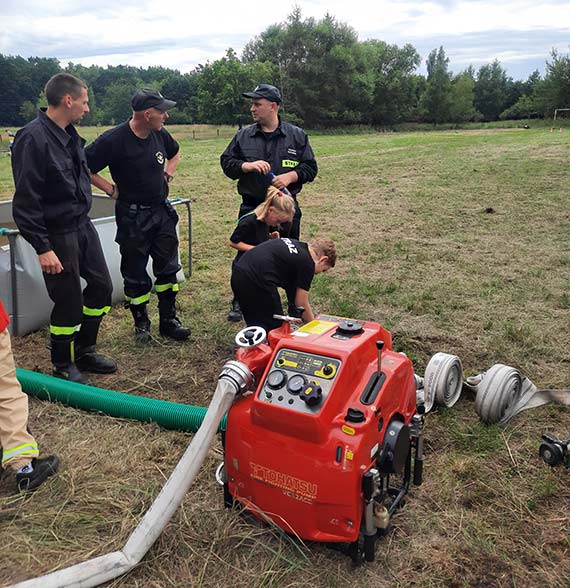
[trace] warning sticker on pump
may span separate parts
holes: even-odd
[[[319,335],[326,332],[332,328],[337,326],[337,323],[328,321],[323,321],[318,319],[310,322],[306,324],[299,328],[297,332],[302,332]]]

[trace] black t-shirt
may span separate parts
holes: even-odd
[[[164,178],[164,165],[167,159],[171,159],[178,153],[179,145],[163,127],[160,131],[152,131],[146,139],[135,136],[127,121],[104,133],[88,146],[85,151],[89,168],[92,173],[97,173],[108,166],[112,177],[119,190],[119,200],[129,204],[134,203],[150,205],[159,204],[168,196],[168,185]]]
[[[281,238],[266,241],[260,244],[253,249],[245,252],[236,264],[236,268],[245,273],[252,282],[264,289],[275,287],[281,287],[288,292],[297,288],[309,291],[315,270],[315,265],[309,251],[307,243],[301,242],[295,239]]]
[[[230,241],[235,244],[242,242],[251,245],[256,246],[268,240],[269,238],[270,229],[268,225],[257,219],[254,211],[244,215],[239,219],[238,224],[230,237]],[[245,252],[243,251],[237,251],[236,262]]]

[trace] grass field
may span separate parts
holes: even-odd
[[[440,350],[459,355],[468,376],[499,362],[518,367],[541,388],[566,388],[570,381],[570,257],[569,166],[570,130],[552,133],[545,128],[310,137],[320,168],[318,179],[302,191],[302,237],[328,236],[336,240],[340,258],[334,271],[316,277],[310,298],[320,312],[381,322],[393,332],[395,349],[408,353],[420,375],[431,355]],[[222,455],[218,443],[180,509],[139,568],[110,585],[117,587],[329,587],[345,585],[372,588],[567,587],[570,576],[569,470],[548,468],[536,457],[540,436],[545,431],[570,437],[570,411],[554,405],[522,413],[507,428],[480,425],[471,396],[465,395],[455,407],[427,416],[425,483],[412,491],[390,534],[378,545],[376,563],[353,569],[349,559],[320,545],[304,546],[271,529],[258,527],[236,512],[225,510],[213,472]],[[61,473],[32,496],[15,496],[0,482],[0,585],[43,574],[121,547],[175,465],[192,435],[88,413],[31,399],[30,424],[45,452],[58,452],[63,462]],[[122,307],[113,308],[102,329],[101,350],[120,361],[118,374],[91,378],[97,386],[197,405],[207,405],[222,365],[233,354],[233,336],[239,327],[225,322],[230,297],[229,276],[232,253],[224,244],[234,225],[239,201],[233,183],[222,175],[218,159],[228,140],[224,137],[193,141],[190,128],[171,128],[180,141],[184,158],[172,186],[172,195],[191,197],[193,217],[193,277],[180,289],[181,314],[194,330],[189,342],[176,345],[157,338],[148,349],[133,346],[131,319]],[[13,341],[19,367],[49,372],[46,331]],[[12,197],[8,157],[0,158],[0,198]],[[95,137],[96,129],[81,129],[86,138]]]

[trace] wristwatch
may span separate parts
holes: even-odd
[[[169,183],[173,180],[174,176],[165,171],[164,172],[164,177],[167,183]]]

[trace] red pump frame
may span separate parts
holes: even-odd
[[[334,338],[340,323],[329,320],[316,320],[296,331],[291,331],[288,323],[269,333],[269,343],[238,350],[236,358],[246,364],[254,374],[258,384],[256,390],[239,398],[229,412],[225,437],[225,469],[229,494],[261,519],[270,519],[281,528],[306,540],[325,542],[353,542],[358,539],[363,511],[362,476],[373,467],[388,424],[394,419],[409,423],[416,410],[416,389],[411,361],[404,355],[393,351],[391,334],[378,323],[364,322],[362,332],[345,339]],[[338,359],[341,363],[328,396],[316,414],[304,414],[260,399],[259,395],[274,357],[282,348]],[[375,400],[368,405],[362,403],[361,396],[369,380],[378,369],[377,341],[384,341],[380,368],[386,378]],[[352,422],[346,418],[349,407],[364,413],[364,422]]]

